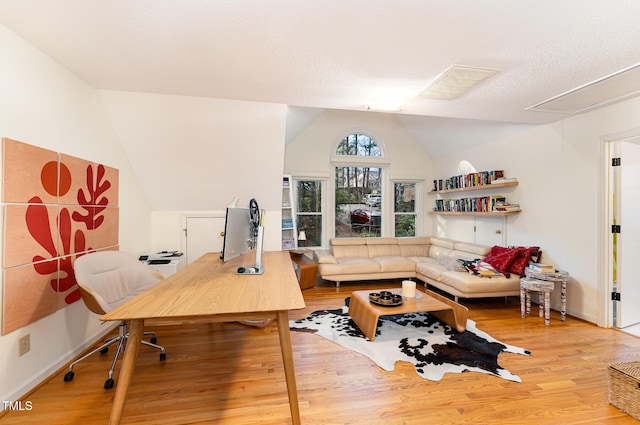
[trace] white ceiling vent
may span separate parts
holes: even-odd
[[[435,99],[452,100],[467,92],[484,80],[496,74],[500,70],[460,65],[452,65],[427,86],[424,91],[421,92],[420,97]]]
[[[574,114],[583,112],[594,109],[640,95],[640,63],[638,63],[578,87],[526,108],[526,110],[567,114]]]

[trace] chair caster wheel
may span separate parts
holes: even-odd
[[[102,355],[106,354],[109,350],[109,349],[110,348],[107,347],[103,348],[101,351],[100,349],[100,354]]]
[[[74,376],[74,372],[72,371],[68,371],[64,376],[64,380],[65,382],[69,382],[73,380]]]
[[[159,355],[160,361],[162,361],[166,360],[166,353],[162,353]]]
[[[152,344],[156,344],[157,342],[157,338],[153,337],[151,339],[150,337],[150,341]]]
[[[106,380],[104,384],[104,389],[109,389],[113,388],[114,384],[114,380],[111,378],[110,378]]]

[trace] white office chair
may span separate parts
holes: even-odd
[[[82,298],[86,306],[94,313],[101,315],[106,313],[153,286],[164,278],[163,274],[154,270],[139,262],[137,258],[131,254],[119,251],[102,251],[84,255],[76,259],[74,265],[75,276],[80,289]],[[124,350],[128,336],[126,321],[120,322],[118,335],[107,340],[104,344],[71,363],[68,371],[64,376],[65,383],[74,379],[73,368],[77,363],[98,352],[105,354],[111,344],[118,343],[113,361],[103,388],[108,389],[114,386],[113,373],[119,354]],[[156,336],[154,332],[145,332],[144,335],[152,335],[149,342],[142,340],[143,344],[159,349],[161,362],[166,359],[165,348],[156,344]]]

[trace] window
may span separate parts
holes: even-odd
[[[322,246],[322,181],[316,180],[296,180],[296,210],[299,236],[303,236],[303,238],[298,240],[298,247]]]
[[[338,146],[335,153],[339,156],[352,156],[358,165],[350,165],[351,160],[346,160],[347,164],[336,166],[335,171],[335,237],[351,237],[380,236],[382,224],[382,185],[383,169],[378,165],[363,164],[367,157],[382,157],[382,152],[377,143],[367,135],[354,133],[345,137]]]
[[[369,156],[379,157],[382,156],[382,152],[376,142],[368,136],[363,134],[353,133],[344,138],[339,145],[336,151],[337,155]]]
[[[396,182],[394,185],[394,227],[396,237],[402,237],[415,236],[416,228],[416,183],[408,183]]]

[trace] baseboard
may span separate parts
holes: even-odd
[[[70,362],[83,353],[92,346],[99,340],[109,333],[119,325],[119,322],[112,322],[100,327],[99,331],[90,337],[82,344],[66,355],[34,375],[32,378],[10,393],[2,396],[2,400],[9,401],[17,401],[19,400],[28,401],[28,395],[70,363]],[[0,408],[0,416],[5,408],[5,403],[1,403]]]

